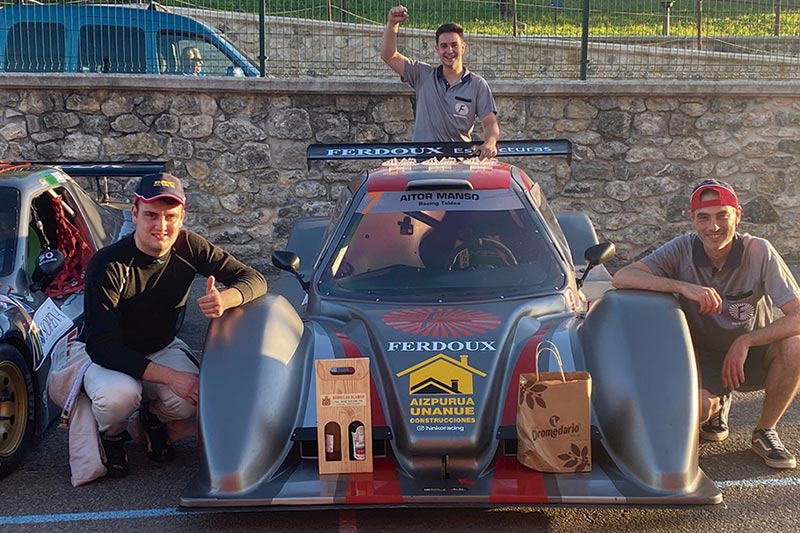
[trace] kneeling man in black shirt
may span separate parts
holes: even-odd
[[[188,347],[175,334],[179,315],[186,302],[192,281],[197,273],[208,278],[206,294],[197,300],[200,308],[208,318],[220,317],[225,311],[265,294],[266,282],[260,273],[236,260],[233,256],[197,234],[182,228],[185,217],[185,197],[180,180],[167,172],[143,176],[136,190],[132,212],[136,232],[97,252],[88,265],[85,282],[85,324],[75,349],[85,349],[92,361],[84,377],[84,388],[91,401],[106,456],[109,477],[122,477],[129,471],[123,443],[129,438],[126,430],[129,418],[138,410],[148,436],[150,458],[160,462],[171,460],[174,454],[168,440],[165,422],[195,417],[198,398],[198,368]],[[216,280],[225,285],[223,291],[216,290]]]

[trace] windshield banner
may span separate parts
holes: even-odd
[[[362,214],[373,213],[380,213],[441,210],[448,211],[494,211],[513,210],[521,208],[522,204],[518,196],[511,190],[427,190],[423,191],[389,191],[368,193],[362,200],[357,211]]]

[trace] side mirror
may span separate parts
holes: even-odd
[[[586,249],[584,256],[589,268],[593,268],[598,265],[606,263],[615,256],[615,245],[609,241],[591,246]]]
[[[47,249],[40,254],[36,259],[35,264],[36,265],[32,276],[32,284],[31,288],[34,290],[40,290],[48,285],[58,274],[64,268],[65,262],[65,257],[62,252],[56,249]]]
[[[590,270],[599,265],[610,261],[615,255],[615,245],[609,241],[591,246],[585,250],[584,257],[587,263],[587,266],[582,276],[577,282],[579,289],[583,285]]]
[[[308,293],[309,283],[303,279],[299,273],[300,263],[300,257],[291,251],[277,250],[273,252],[271,257],[273,265],[277,268],[284,271],[292,273],[298,280],[305,291]]]
[[[279,250],[272,253],[272,264],[276,267],[280,269],[294,274],[298,273],[300,265],[300,257],[291,251]]]

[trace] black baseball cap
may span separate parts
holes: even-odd
[[[186,201],[184,191],[180,180],[172,174],[164,172],[145,175],[141,178],[135,192],[135,198],[146,203],[165,198],[172,198],[185,206]]]

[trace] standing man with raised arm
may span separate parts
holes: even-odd
[[[696,232],[677,237],[658,248],[643,259],[623,268],[613,276],[613,286],[619,289],[637,289],[676,294],[687,320],[697,361],[701,384],[701,418],[700,439],[719,442],[725,440],[729,435],[728,420],[732,390],[747,391],[765,389],[765,397],[760,416],[752,435],[751,448],[772,468],[796,468],[796,458],[783,445],[776,431],[776,426],[800,388],[800,289],[782,258],[767,240],[736,232],[742,213],[736,194],[729,184],[715,180],[706,180],[695,187],[690,200],[690,217]],[[779,307],[784,315],[776,320],[773,316],[773,306]]]
[[[200,310],[209,318],[219,317],[228,309],[244,304],[266,293],[266,283],[263,276],[196,233],[183,229],[186,200],[180,179],[168,173],[143,175],[136,190],[132,210],[135,233],[98,251],[89,263],[86,274],[85,319],[82,331],[72,350],[85,350],[92,361],[83,379],[84,388],[92,404],[92,412],[97,422],[109,477],[121,477],[129,473],[125,448],[128,420],[138,409],[148,437],[150,458],[161,463],[172,459],[173,452],[164,422],[189,419],[195,416],[198,402],[198,367],[190,357],[191,351],[176,335],[178,317],[186,302],[191,284],[197,274],[208,278],[205,294],[197,300]],[[218,291],[216,281],[227,287]]]
[[[463,27],[454,23],[444,24],[437,29],[435,49],[441,61],[438,67],[405,57],[397,51],[397,36],[400,25],[408,19],[408,9],[401,5],[390,9],[381,47],[381,59],[401,76],[402,80],[415,89],[417,100],[416,115],[413,136],[413,142],[441,141],[470,142],[475,119],[479,119],[483,128],[484,141],[480,148],[480,158],[491,158],[497,155],[497,143],[500,133],[496,117],[497,109],[490,89],[485,79],[467,70],[462,63],[466,47]]]

